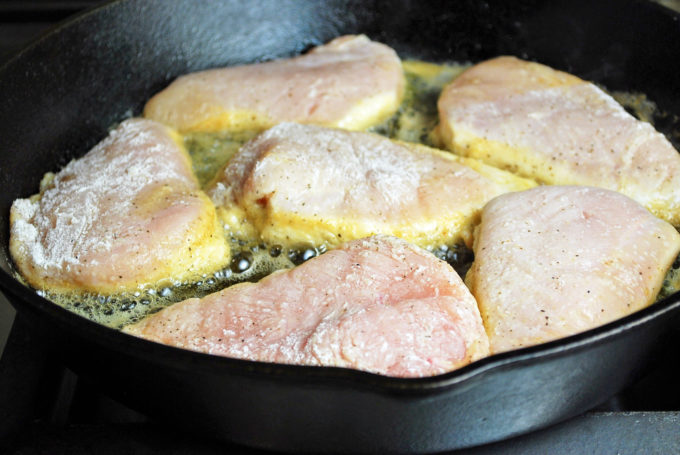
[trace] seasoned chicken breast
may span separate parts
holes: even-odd
[[[192,173],[191,164],[178,136],[168,128],[150,120],[132,119],[124,122],[82,158],[73,161],[57,174],[49,174],[42,180],[40,194],[27,199],[16,199],[11,207],[10,248],[13,260],[22,276],[32,286],[58,292],[84,291],[106,293],[126,291],[150,285],[162,280],[182,280],[216,269],[229,261],[229,250],[216,217],[214,206],[200,189]]]
[[[503,195],[490,201],[483,210],[481,223],[475,233],[474,248],[475,260],[465,279],[477,300],[491,344],[491,351],[495,353],[545,342],[576,333],[601,325],[646,307],[654,301],[666,273],[680,250],[680,235],[671,225],[655,217],[644,208],[624,195],[600,188],[571,186],[542,186],[522,192]]]
[[[631,116],[608,95],[591,83],[539,64],[527,62],[511,57],[500,57],[476,65],[466,71],[443,90],[438,105],[440,116],[439,133],[445,145],[461,155],[478,158],[486,162],[547,184],[571,184],[597,186],[621,192],[641,203],[655,214],[675,225],[680,225],[680,156],[667,139],[650,125]]]
[[[144,116],[169,125],[183,132],[255,129],[264,129],[284,121],[318,124],[358,130],[379,123],[394,113],[401,102],[405,83],[400,60],[392,49],[382,44],[370,41],[365,35],[340,37],[301,56],[262,63],[208,70],[183,76],[149,100],[144,110]]]
[[[353,241],[290,270],[276,272],[257,283],[241,283],[200,299],[194,298],[173,305],[133,325],[125,327],[123,331],[149,340],[202,352],[237,358],[291,364],[348,367],[392,376],[415,377],[443,373],[487,355],[488,343],[475,301],[457,274],[449,265],[430,254],[399,239],[387,237],[375,237]]]
[[[466,237],[476,216],[487,201],[505,192],[525,189],[535,185],[530,181],[471,160],[415,144],[394,142],[376,134],[346,131],[315,126],[284,123],[270,129],[242,147],[208,191],[223,221],[234,232],[244,237],[260,236],[266,243],[288,245],[319,245],[334,246],[345,241],[377,234],[393,235],[424,247],[449,244]]]

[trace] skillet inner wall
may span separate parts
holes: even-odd
[[[238,0],[219,2],[184,0],[124,0],[82,17],[67,28],[47,37],[0,71],[0,149],[0,177],[4,191],[0,195],[0,241],[3,257],[0,266],[8,272],[8,214],[12,200],[34,193],[44,172],[57,170],[73,157],[80,156],[105,135],[107,128],[128,115],[139,114],[145,100],[179,74],[204,68],[291,55],[341,34],[362,32],[393,47],[403,56],[438,61],[475,61],[503,53],[534,59],[601,83],[610,89],[643,91],[664,110],[680,114],[680,48],[680,26],[672,15],[652,4],[640,2],[535,1],[493,5],[476,1],[441,2],[389,1],[279,1],[243,2]],[[487,433],[481,424],[476,439],[458,440],[449,426],[437,434],[435,425],[411,428],[422,446],[392,438],[381,441],[400,450],[437,450],[504,437],[577,413],[620,388],[662,325],[671,322],[658,318],[642,327],[645,332],[627,330],[628,342],[618,341],[618,354],[627,362],[612,383],[607,382],[611,369],[599,371],[603,379],[585,385],[577,382],[577,399],[553,401],[566,407],[541,410],[554,419],[518,405],[517,412],[527,420],[511,419]],[[87,349],[107,351],[116,333],[90,323],[72,336],[84,338]],[[486,392],[481,381],[468,382],[463,388],[446,388],[448,394],[462,394],[477,386],[480,394],[466,396],[467,402],[477,406],[494,393],[511,398],[500,389],[498,380]],[[167,359],[151,359],[162,347],[127,339],[128,344],[141,347],[136,355],[156,374]],[[166,356],[175,367],[153,377],[177,373],[177,359],[189,359],[183,367],[207,369],[213,365],[187,351]],[[567,363],[557,357],[536,367],[538,371],[550,372],[551,364],[565,367],[586,365],[579,357],[566,357]],[[542,392],[551,393],[556,383],[540,382],[534,402],[521,395],[513,404],[538,402]],[[610,361],[619,359],[596,340],[592,345],[595,356]],[[289,431],[268,435],[269,440],[290,448]],[[108,357],[99,355],[102,376],[110,379]],[[525,374],[521,362],[508,365],[506,372]],[[83,356],[79,360],[92,377],[91,357]],[[26,313],[37,317],[43,309],[26,304]],[[266,383],[272,379],[255,370],[257,379]],[[423,402],[437,408],[441,396]],[[439,411],[454,422],[458,413]],[[70,352],[82,352],[83,343],[76,343]],[[237,415],[219,422],[239,422]],[[335,386],[337,376],[329,374],[329,382]],[[326,441],[317,440],[317,447],[328,447]],[[173,389],[156,404],[177,393]],[[193,387],[186,394],[203,386],[192,381]],[[498,367],[487,376],[500,375]],[[95,341],[93,334],[107,335]],[[129,366],[125,355],[120,365]],[[395,419],[408,423],[396,412]],[[278,420],[287,424],[288,414]],[[573,397],[567,387],[562,394]],[[48,326],[56,320],[45,318]]]
[[[9,272],[8,235],[9,207],[15,198],[34,194],[44,172],[58,170],[71,159],[82,155],[105,135],[108,127],[128,116],[140,114],[144,101],[180,74],[214,66],[230,65],[292,55],[342,34],[364,33],[395,48],[401,56],[437,61],[475,61],[501,54],[510,54],[539,61],[601,83],[611,89],[641,91],[657,102],[662,110],[680,113],[680,36],[680,26],[672,14],[655,5],[638,2],[528,1],[492,4],[477,1],[439,2],[372,0],[329,1],[269,0],[254,4],[237,0],[219,2],[183,0],[124,0],[103,7],[72,22],[69,27],[47,36],[0,70],[0,138],[0,181],[4,190],[0,196],[0,242],[3,251],[0,267]]]

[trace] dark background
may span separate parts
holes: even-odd
[[[168,453],[172,454],[261,453],[214,441],[200,440],[180,431],[167,429],[111,400],[86,384],[80,384],[77,377],[68,370],[58,368],[52,375],[55,383],[41,391],[46,401],[39,412],[35,412],[19,431],[0,439],[0,452],[19,454],[97,453],[101,454],[128,453],[135,454]],[[596,410],[552,428],[502,443],[461,452],[470,454],[499,453],[680,453],[680,397],[649,392],[660,384],[677,388],[679,373],[661,368],[653,371],[640,383]],[[38,38],[66,18],[102,2],[98,0],[80,1],[40,1],[0,0],[0,65],[19,52],[23,46]],[[25,386],[45,387],[30,380],[31,370],[15,371],[21,356],[39,356],[40,344],[19,336],[23,328],[20,316],[15,320],[15,312],[0,293],[0,353],[4,354],[0,363],[0,375],[10,371],[26,378]],[[9,399],[23,383],[4,381],[0,376],[0,417],[22,414]],[[680,12],[680,0],[665,0],[658,2]],[[10,347],[16,349],[11,353],[3,352],[7,338]]]
[[[25,46],[53,28],[61,21],[74,14],[103,2],[101,0],[60,1],[56,0],[0,0],[0,65],[17,53]],[[2,352],[13,322],[15,311],[0,293],[0,352]]]

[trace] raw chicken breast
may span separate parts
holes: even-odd
[[[464,156],[475,157],[493,165],[548,184],[571,184],[597,186],[621,192],[641,203],[655,214],[675,225],[680,225],[680,156],[667,139],[650,125],[631,116],[608,95],[591,83],[539,64],[527,62],[511,57],[500,57],[473,66],[444,89],[439,101],[440,122],[439,133],[446,146]]]
[[[416,377],[443,373],[487,355],[488,343],[475,301],[459,277],[449,265],[430,254],[399,239],[387,237],[376,237],[355,241],[310,260],[294,269],[276,272],[257,283],[241,283],[200,299],[194,298],[173,305],[135,324],[124,328],[125,332],[161,343],[207,353],[237,358],[291,364],[347,367],[393,376]]]
[[[353,129],[362,129],[381,122],[395,112],[401,101],[405,83],[400,60],[392,49],[382,44],[370,41],[365,35],[340,37],[301,56],[262,63],[208,70],[180,77],[167,88],[149,100],[144,111],[145,116],[172,126],[181,132],[254,129],[264,129],[284,121],[318,124]]]
[[[475,161],[415,144],[395,142],[372,133],[352,132],[315,126],[286,123],[273,127],[242,147],[208,191],[216,205],[223,222],[242,237],[252,237],[259,234],[266,243],[288,245],[320,245],[333,246],[346,241],[376,234],[394,235],[423,247],[432,247],[455,242],[469,233],[473,221],[488,200],[505,192],[530,188],[534,183]]]
[[[28,199],[15,199],[11,209],[10,251],[19,272],[32,286],[60,292],[83,291],[110,293],[135,289],[164,280],[181,280],[221,267],[229,258],[229,250],[216,217],[214,206],[197,185],[188,156],[181,145],[181,139],[167,127],[149,120],[133,119],[124,122],[82,158],[73,161],[57,174],[47,174],[41,183],[41,193]]]
[[[481,224],[475,232],[474,248],[475,260],[465,280],[478,301],[491,346],[491,351],[495,353],[545,342],[580,332],[609,322],[646,307],[654,301],[666,273],[680,250],[680,235],[671,225],[655,217],[644,208],[624,195],[600,188],[569,186],[543,186],[522,192],[504,195],[489,202],[483,211]]]

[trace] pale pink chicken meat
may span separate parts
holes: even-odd
[[[362,129],[380,122],[395,112],[401,102],[405,82],[400,60],[394,50],[382,44],[371,41],[365,35],[340,37],[301,56],[261,63],[207,70],[180,77],[169,86],[149,100],[144,110],[145,116],[172,126],[182,132],[254,129],[264,129],[284,121],[318,124],[353,129]]]
[[[190,160],[177,134],[164,125],[145,119],[130,119],[121,124],[82,158],[73,161],[56,174],[47,174],[43,180],[40,193],[30,198],[14,200],[11,210],[10,248],[14,262],[24,279],[35,287],[56,292],[86,291],[108,293],[127,291],[151,285],[161,280],[172,282],[191,278],[224,265],[229,259],[229,250],[216,217],[214,206],[200,189],[192,171]]]
[[[477,300],[489,338],[492,354],[549,341],[587,330],[625,316],[652,303],[661,287],[666,273],[680,250],[680,235],[671,225],[655,217],[639,204],[625,196],[609,190],[591,187],[565,186],[543,186],[522,192],[504,195],[490,201],[483,210],[481,223],[475,232],[474,248],[475,260],[465,280]]]
[[[218,208],[218,214],[233,233],[249,238],[259,235],[266,243],[288,245],[325,245],[331,247],[345,241],[377,234],[393,235],[426,248],[455,243],[467,237],[473,222],[486,202],[501,193],[530,188],[534,183],[476,161],[415,144],[395,142],[375,134],[288,123],[273,127],[242,147],[207,191]]]
[[[523,61],[513,57],[499,57],[476,65],[467,70],[444,89],[438,103],[440,118],[439,134],[446,147],[464,156],[470,156],[547,184],[596,186],[618,191],[636,200],[657,215],[675,225],[680,225],[680,156],[667,139],[650,125],[635,118],[600,88],[575,76],[535,63]]]
[[[291,364],[346,367],[393,376],[416,377],[444,373],[487,355],[488,343],[474,299],[457,274],[449,265],[430,254],[399,239],[387,237],[375,237],[354,241],[306,262],[294,269],[276,272],[257,283],[241,283],[200,299],[194,298],[173,305],[137,323],[123,328],[125,332],[157,342],[201,352],[244,359]]]

